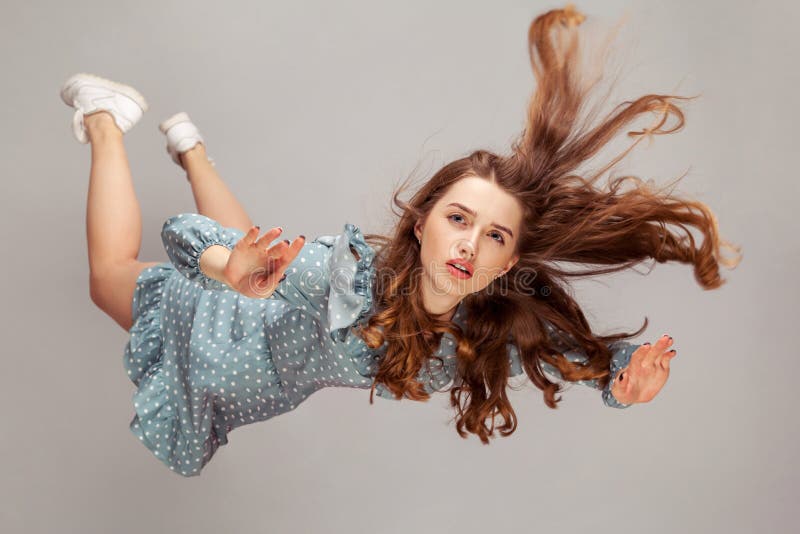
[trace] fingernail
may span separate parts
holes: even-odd
[[[301,235],[299,236],[305,240],[305,236],[303,235]]]
[[[646,345],[648,346],[652,344],[649,342],[647,342],[642,345]]]
[[[260,232],[260,226],[257,225],[256,227]]]
[[[286,280],[287,275],[285,273],[279,281],[280,282],[282,282],[285,278]]]
[[[288,239],[285,239],[284,242],[288,244],[286,245],[290,244],[290,241]]]

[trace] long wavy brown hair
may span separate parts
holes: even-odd
[[[502,437],[513,433],[518,423],[506,392],[510,373],[508,343],[516,345],[525,374],[543,392],[545,405],[556,409],[562,385],[549,381],[539,364],[546,361],[558,369],[565,381],[597,379],[601,388],[610,381],[611,342],[638,336],[647,326],[647,318],[637,332],[594,335],[568,284],[568,279],[621,271],[649,259],[693,264],[695,280],[705,289],[719,288],[724,282],[719,275],[719,265],[735,268],[742,256],[724,260],[720,252],[722,246],[738,253],[740,249],[719,238],[716,217],[704,203],[679,197],[631,175],[610,179],[606,189],[594,184],[644,138],[676,132],[684,126],[684,114],[677,104],[695,98],[652,93],[621,103],[595,124],[583,112],[595,81],[585,79],[580,64],[578,29],[585,17],[571,5],[539,15],[529,27],[529,54],[537,86],[528,104],[526,126],[507,156],[480,149],[443,166],[406,203],[398,198],[405,185],[394,192],[393,203],[400,209],[392,237],[369,233],[364,237],[375,246],[374,314],[354,331],[373,349],[387,345],[369,394],[371,404],[376,385],[381,382],[397,398],[427,401],[430,396],[416,378],[423,365],[433,358],[446,331],[457,339],[456,372],[461,381],[449,389],[459,435],[476,434],[485,445],[494,434],[497,414],[505,421],[497,429]],[[522,228],[514,250],[521,257],[512,269],[463,301],[468,319],[466,331],[451,321],[432,317],[424,310],[417,277],[422,276],[420,248],[413,230],[417,220],[425,220],[434,205],[456,181],[472,175],[491,181],[518,199],[523,207]],[[636,140],[621,154],[589,177],[578,174],[577,168],[610,142],[622,129],[644,114],[656,115],[653,125],[627,134]],[[589,358],[585,365],[565,359],[563,350],[580,350]],[[564,270],[557,261],[583,265],[583,270]],[[688,228],[698,229],[704,240],[699,245]]]

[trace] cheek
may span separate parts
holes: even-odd
[[[420,249],[420,264],[424,272],[430,272],[431,254],[431,243],[427,242],[423,239],[423,243]]]
[[[480,276],[475,278],[475,283],[481,287],[485,287],[492,283],[495,278],[503,269],[504,265],[499,257],[494,257],[490,258],[486,258],[486,262],[481,265],[476,271],[480,271]]]

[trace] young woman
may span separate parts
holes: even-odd
[[[328,386],[368,388],[386,398],[425,400],[435,391],[448,390],[457,417],[456,430],[463,437],[473,432],[486,444],[494,434],[496,415],[503,416],[500,435],[512,434],[517,420],[506,393],[509,377],[525,374],[543,393],[545,405],[556,409],[565,380],[601,389],[605,405],[620,408],[652,400],[666,382],[676,350],[669,334],[639,346],[626,341],[644,331],[603,335],[594,334],[568,286],[568,278],[619,271],[649,259],[692,264],[697,282],[706,290],[720,287],[719,265],[735,266],[738,259],[722,259],[720,247],[736,248],[720,239],[714,215],[705,204],[664,193],[633,177],[615,178],[605,190],[594,183],[644,137],[678,131],[684,123],[677,96],[651,94],[623,103],[594,125],[582,114],[593,84],[580,77],[577,29],[584,17],[571,6],[539,15],[531,24],[527,42],[537,86],[529,104],[526,128],[507,156],[479,150],[445,165],[406,202],[393,197],[402,212],[391,236],[363,235],[359,227],[347,222],[339,234],[282,241],[281,227],[260,232],[216,172],[198,129],[184,112],[161,123],[170,156],[186,171],[199,211],[169,217],[161,234],[170,262],[140,262],[141,218],[122,139],[148,109],[145,99],[132,87],[88,74],[76,74],[62,86],[61,98],[76,109],[72,125],[77,139],[92,146],[87,222],[91,299],[130,334],[123,363],[136,387],[131,431],[170,469],[184,476],[198,476],[232,429],[290,411],[315,391]],[[629,149],[592,177],[575,171],[627,125],[647,112],[657,116],[654,126],[627,134],[638,138]],[[557,261],[599,266],[567,271]],[[705,238],[698,246],[688,228],[693,226]],[[669,118],[678,119],[674,127],[664,128]],[[676,225],[684,234],[673,233],[667,226]]]

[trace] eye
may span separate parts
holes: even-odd
[[[463,217],[459,214],[454,214],[449,216],[449,219],[453,220],[453,217],[457,217],[463,220]]]
[[[503,243],[505,242],[503,237],[501,236],[503,235],[498,232],[494,232],[493,235],[495,235],[499,237],[499,240],[497,240],[498,242]]]
[[[493,238],[496,242],[503,244],[505,244],[505,241],[502,235],[498,232],[493,232],[492,234],[493,236],[497,236],[497,239]],[[456,213],[457,214],[453,214],[448,217],[451,220],[455,220],[452,218],[456,217],[463,221],[464,217],[460,214]]]

